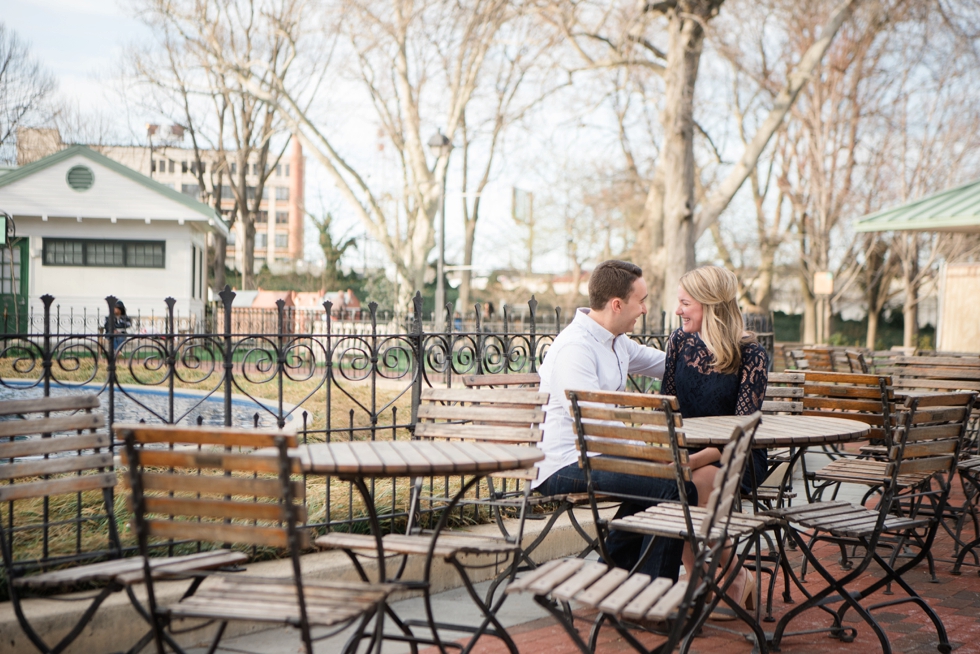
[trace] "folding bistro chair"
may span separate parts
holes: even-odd
[[[468,632],[474,634],[462,651],[470,650],[484,633],[502,639],[511,652],[517,654],[516,646],[495,615],[506,598],[503,594],[495,602],[494,591],[499,584],[514,578],[521,560],[521,545],[531,483],[536,478],[537,468],[491,474],[490,493],[485,497],[468,497],[459,504],[490,508],[501,526],[501,537],[476,535],[458,531],[440,533],[434,552],[456,569],[470,597],[485,616],[479,627],[432,621],[440,629]],[[417,439],[435,441],[465,441],[479,443],[535,446],[541,439],[540,423],[544,420],[543,406],[548,402],[548,394],[532,389],[441,389],[427,388],[422,390],[415,435]],[[421,513],[434,513],[453,499],[449,478],[443,479],[443,491],[433,486],[426,488],[425,479],[418,478],[413,481],[409,523],[404,534],[388,534],[383,537],[384,554],[405,556],[398,571],[390,581],[422,589],[428,615],[433,616],[428,580],[401,580],[409,555],[428,555],[432,533],[420,527]],[[314,544],[324,549],[344,549],[363,578],[367,578],[357,556],[377,555],[377,542],[374,536],[333,532],[317,538]],[[485,598],[479,598],[470,578],[470,567],[481,569],[490,565],[502,568]],[[516,485],[508,492],[494,492],[493,479],[510,480]],[[503,512],[513,512],[517,519],[513,532],[503,525],[501,517]],[[409,620],[405,626],[428,626],[430,622]],[[467,562],[469,557],[479,557],[476,563]],[[440,643],[438,635],[433,633],[434,643]],[[489,565],[486,556],[494,560]]]
[[[803,416],[846,418],[870,424],[869,443],[861,448],[861,454],[848,454],[833,447],[824,447],[824,453],[832,460],[829,464],[814,472],[804,472],[805,479],[814,485],[813,491],[807,486],[808,500],[821,499],[828,489],[833,489],[834,498],[841,483],[863,483],[874,486],[879,485],[877,471],[867,478],[862,472],[863,464],[872,458],[885,456],[890,448],[895,417],[895,396],[890,377],[883,375],[868,375],[852,373],[805,372],[803,406]],[[874,483],[868,484],[863,479],[869,479]]]
[[[138,614],[147,615],[130,588],[143,582],[142,575],[135,579],[128,575],[142,570],[144,563],[140,557],[124,558],[114,515],[114,491],[117,483],[110,434],[104,430],[105,422],[103,414],[92,411],[100,406],[98,396],[86,394],[0,402],[0,415],[9,417],[43,415],[24,419],[10,419],[0,422],[0,480],[0,499],[7,507],[0,524],[0,546],[9,596],[22,631],[38,650],[47,654],[65,651],[83,632],[104,601],[115,592],[126,591]],[[50,634],[43,634],[31,623],[32,600],[36,595],[58,600],[89,603],[76,622],[56,643],[49,642]],[[240,554],[222,551],[181,556],[180,563],[196,570],[232,566],[246,559]],[[138,653],[153,637],[148,622],[146,635],[135,643],[129,651]],[[69,591],[90,590],[95,587],[93,593],[65,595]]]
[[[535,568],[539,565],[531,555],[546,539],[555,523],[563,516],[567,516],[570,524],[585,543],[577,557],[584,558],[599,547],[597,539],[584,529],[574,513],[576,508],[588,507],[588,493],[574,493],[555,495],[542,495],[532,492],[527,501],[527,520],[548,520],[537,537],[531,542],[522,547],[518,572]],[[499,374],[465,375],[461,378],[466,388],[481,389],[524,388],[539,389],[540,377],[537,373],[506,373]],[[503,535],[510,536],[506,524],[502,519],[506,511],[508,501],[515,503],[523,501],[522,483],[509,486],[505,478],[498,487],[490,477],[489,493],[493,501],[493,515]],[[499,577],[492,583],[488,593],[488,603],[503,577]]]
[[[309,547],[309,532],[301,528],[306,519],[304,482],[293,478],[301,474],[299,457],[289,455],[286,448],[297,445],[295,436],[266,431],[135,425],[120,425],[115,430],[124,439],[134,523],[141,554],[147,557],[153,540],[242,545],[288,550],[292,565],[292,578],[268,578],[245,574],[201,574],[167,558],[151,569],[148,558],[132,576],[142,577],[147,586],[149,613],[153,622],[157,652],[164,654],[165,644],[177,652],[185,652],[174,639],[173,621],[179,619],[205,620],[194,629],[219,623],[209,651],[216,651],[229,621],[248,621],[290,625],[299,629],[307,654],[313,654],[313,641],[329,637],[356,623],[355,632],[348,644],[356,645],[371,618],[377,616],[373,645],[380,649],[381,613],[394,586],[353,582],[311,582],[303,579],[299,557],[301,550]],[[158,602],[155,579],[193,578],[190,588],[176,605],[162,606]],[[310,631],[314,627],[328,627],[330,632],[314,639]]]
[[[607,620],[633,648],[640,652],[670,652],[695,629],[704,611],[708,589],[721,590],[714,582],[730,530],[743,531],[742,519],[731,512],[759,415],[748,417],[734,429],[732,439],[724,450],[713,490],[705,509],[688,505],[685,486],[691,475],[677,412],[675,397],[626,393],[568,391],[577,426],[582,465],[585,469],[590,494],[594,493],[593,469],[676,479],[681,503],[661,503],[641,513],[608,523],[599,520],[595,501],[592,506],[601,529],[600,548],[604,560],[610,560],[604,544],[609,529],[626,529],[636,533],[687,539],[696,554],[696,565],[688,577],[675,583],[671,579],[658,578],[576,558],[550,562],[509,585],[507,593],[529,593],[558,620],[583,654],[595,651],[600,627]],[[570,602],[599,611],[588,644],[578,635]],[[666,620],[667,640],[651,651],[629,631]],[[623,500],[642,501],[650,498],[622,496]],[[626,424],[594,423],[587,420],[617,421]],[[594,406],[595,401],[608,406]]]
[[[791,609],[780,619],[773,636],[772,648],[778,648],[791,621],[810,608],[819,607],[832,615],[831,635],[848,642],[856,636],[856,629],[843,626],[844,615],[853,608],[875,633],[885,654],[890,654],[891,647],[886,633],[871,614],[871,610],[912,602],[920,607],[936,628],[940,652],[952,651],[945,629],[938,615],[902,577],[929,554],[946,505],[963,440],[967,421],[976,399],[974,392],[910,397],[906,400],[902,426],[896,432],[887,462],[882,462],[883,492],[875,509],[842,501],[823,502],[771,511],[771,515],[778,517],[807,560],[827,583],[826,587]],[[812,543],[821,541],[833,542],[843,548],[851,544],[865,550],[862,560],[838,577],[813,554]],[[908,596],[867,606],[862,602],[876,591],[893,583],[899,585]],[[885,573],[862,589],[853,589],[854,584],[873,561]],[[907,488],[898,482],[902,475],[928,475],[930,483]],[[905,545],[912,545],[917,552],[899,566],[895,566],[897,550]],[[890,560],[883,558],[878,551],[886,536],[896,540]],[[841,602],[835,613],[826,605]],[[815,538],[805,538],[804,530],[809,530]],[[785,574],[793,574],[789,565],[784,565]]]

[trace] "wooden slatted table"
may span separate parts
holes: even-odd
[[[463,476],[469,477],[449,503],[442,509],[437,525],[432,531],[427,551],[416,552],[426,556],[422,584],[429,585],[432,562],[439,550],[439,545],[453,539],[452,535],[446,534],[441,542],[440,536],[453,509],[478,479],[497,472],[530,468],[545,457],[543,452],[535,447],[472,442],[442,441],[354,441],[310,444],[297,448],[304,473],[331,476],[353,483],[363,499],[376,545],[378,573],[381,581],[398,582],[405,565],[401,566],[394,579],[388,579],[385,569],[384,537],[366,480],[377,477],[396,477]],[[442,651],[446,651],[438,632],[445,624],[437,623],[426,591],[423,595],[426,606],[426,623],[432,634],[432,639],[422,638],[406,630],[413,621],[398,621],[401,632],[397,634],[386,634],[381,626],[382,638],[436,646]],[[485,618],[480,628],[475,631],[474,641],[489,626],[490,618]],[[389,606],[386,610],[394,617]],[[475,595],[473,600],[481,605]]]
[[[379,477],[404,477],[452,475],[485,475],[495,472],[528,468],[544,458],[543,452],[535,447],[458,442],[400,441],[356,441],[309,444],[297,448],[306,474],[329,475],[347,479]]]
[[[778,448],[785,447],[802,448],[862,440],[868,438],[871,426],[857,420],[811,416],[787,415],[767,415],[762,418],[753,442],[753,448]],[[716,416],[710,417],[683,419],[683,430],[688,445],[693,447],[726,446],[738,418],[734,416]]]

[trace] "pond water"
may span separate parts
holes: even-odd
[[[117,389],[115,393],[115,422],[138,422],[142,419],[149,423],[162,422],[153,413],[164,417],[168,416],[168,391],[164,389],[148,388],[134,388],[128,385],[125,390],[135,401]],[[200,417],[203,425],[220,426],[224,423],[224,398],[220,391],[202,401],[202,396],[190,393],[174,391],[174,416],[179,417],[190,411],[179,423],[195,425]],[[247,397],[236,395],[232,399],[232,424],[236,427],[250,428],[255,426],[255,417],[258,413],[258,427],[263,428],[276,428],[276,404],[272,402],[264,403],[265,408]],[[12,380],[5,380],[6,386],[0,385],[0,400],[22,400],[43,397],[43,390],[40,386],[31,388]],[[99,392],[99,387],[90,385],[75,387],[51,386],[51,396]],[[108,396],[104,390],[100,395],[101,411],[108,412]],[[287,417],[287,424],[293,418]]]

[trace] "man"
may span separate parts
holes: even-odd
[[[631,340],[626,334],[634,329],[637,319],[646,313],[647,288],[640,267],[628,262],[612,260],[598,264],[589,281],[589,309],[578,308],[572,322],[556,337],[540,369],[542,391],[550,394],[541,446],[546,459],[538,464],[539,474],[533,486],[546,495],[586,492],[587,488],[584,472],[578,465],[577,439],[566,390],[625,391],[628,373],[662,378],[664,371],[665,354],[659,350],[641,345]],[[592,476],[597,490],[649,497],[653,500],[679,499],[675,481],[604,471],[593,471]],[[683,540],[659,539],[641,571],[651,575],[677,578]],[[606,543],[613,564],[630,569],[637,563],[650,538],[636,534],[612,531]],[[627,502],[618,509],[617,518],[638,512],[649,505]]]

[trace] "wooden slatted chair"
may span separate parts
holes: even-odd
[[[845,351],[849,368],[851,373],[869,374],[869,367],[867,362],[863,353],[857,350],[852,350],[850,349]]]
[[[154,542],[180,541],[273,548],[289,551],[293,578],[268,578],[245,574],[211,575],[190,574],[195,580],[187,594],[175,605],[159,606],[153,581],[162,578],[184,578],[188,571],[165,558],[157,568],[151,568],[148,557],[133,576],[142,577],[147,585],[149,612],[153,619],[157,651],[163,653],[165,644],[177,652],[184,652],[167,629],[175,619],[199,619],[220,624],[209,651],[216,650],[229,621],[252,621],[297,626],[307,654],[313,654],[311,627],[329,627],[331,636],[357,622],[359,634],[370,619],[382,609],[394,586],[379,584],[306,581],[302,576],[299,552],[309,547],[309,532],[301,528],[306,519],[304,482],[293,478],[301,474],[299,458],[288,454],[287,447],[298,445],[295,436],[272,431],[137,425],[118,425],[115,432],[125,441],[125,461],[140,552],[147,557]],[[270,454],[258,451],[270,447]]]
[[[598,540],[584,528],[576,516],[575,509],[588,506],[588,493],[573,493],[547,496],[532,492],[527,499],[528,513],[527,519],[547,519],[546,523],[534,540],[522,546],[518,573],[539,566],[532,557],[533,553],[546,539],[555,523],[563,516],[567,516],[570,524],[585,544],[577,557],[583,558],[598,548]],[[506,373],[498,374],[464,375],[462,379],[466,388],[540,388],[540,378],[539,373]],[[509,487],[507,479],[502,479],[500,488],[494,487],[491,477],[490,493],[497,501],[492,509],[499,528],[505,536],[509,535],[506,524],[502,519],[508,497],[512,503],[521,501],[520,480]],[[499,576],[488,590],[488,598],[492,597],[504,576]]]
[[[853,640],[857,630],[843,625],[845,613],[852,608],[873,629],[885,653],[891,651],[888,636],[871,614],[872,610],[910,602],[918,605],[932,622],[938,635],[940,652],[950,652],[952,648],[941,620],[927,602],[903,579],[903,575],[921,562],[928,554],[935,538],[950,491],[969,416],[977,397],[973,392],[910,397],[906,400],[902,426],[896,431],[887,462],[883,462],[883,491],[877,507],[873,509],[843,501],[823,502],[774,510],[770,514],[780,518],[787,532],[803,552],[806,559],[827,583],[825,588],[808,596],[807,600],[791,609],[781,617],[772,638],[772,649],[778,648],[790,622],[807,609],[842,602],[830,627],[831,635],[847,641]],[[834,542],[843,549],[851,544],[864,550],[864,555],[860,562],[839,576],[823,565],[813,552],[811,544],[813,540]],[[880,589],[893,583],[899,585],[908,596],[866,606],[863,601]],[[861,589],[852,588],[873,561],[885,573]],[[933,482],[910,490],[899,482],[902,476],[927,474]],[[911,543],[917,552],[900,566],[895,566],[898,550]],[[886,537],[895,540],[892,558],[888,561],[877,552]],[[794,574],[787,564],[785,573]]]
[[[746,522],[759,523],[763,521],[731,512],[759,415],[746,418],[735,429],[723,453],[712,494],[704,508],[690,506],[686,499],[686,483],[692,478],[677,406],[674,397],[628,393],[568,391],[576,426],[582,462],[592,494],[591,470],[608,470],[671,479],[677,482],[681,503],[661,503],[641,513],[607,523],[599,519],[596,502],[591,503],[602,532],[600,547],[605,560],[610,560],[604,544],[609,529],[622,529],[641,534],[687,539],[696,554],[696,565],[688,577],[675,583],[671,579],[658,578],[576,558],[550,562],[508,586],[507,593],[532,593],[536,601],[556,617],[582,653],[594,652],[601,625],[607,620],[636,651],[649,651],[629,631],[633,628],[643,628],[651,622],[669,621],[667,641],[655,649],[667,653],[694,631],[704,612],[708,588],[719,589],[714,580],[727,536],[746,533]],[[580,638],[568,603],[573,602],[600,611],[588,645]],[[640,501],[648,498],[622,496],[623,500]],[[563,611],[555,603],[563,603]]]
[[[893,428],[896,417],[895,396],[890,377],[882,375],[867,375],[852,373],[825,373],[808,371],[805,377],[803,406],[803,415],[810,416],[845,418],[870,424],[869,443],[861,448],[861,454],[856,456],[847,454],[833,447],[825,447],[824,452],[832,460],[828,465],[812,473],[804,472],[806,480],[815,485],[814,489],[807,488],[808,500],[821,497],[829,489],[833,489],[835,496],[841,482],[859,483],[861,461],[877,456],[884,456],[890,448]]]
[[[807,362],[807,369],[815,371],[835,372],[837,368],[833,350],[829,347],[825,346],[808,346],[803,348],[803,352]]]
[[[434,552],[455,568],[469,594],[486,617],[479,627],[466,626],[473,633],[468,648],[484,633],[501,638],[513,652],[517,648],[495,615],[507,596],[501,594],[495,602],[494,591],[499,584],[515,577],[521,560],[521,546],[532,481],[537,477],[537,468],[493,474],[490,479],[507,480],[521,484],[518,492],[491,492],[489,496],[468,498],[464,503],[487,507],[501,515],[507,510],[516,513],[517,522],[513,530],[506,528],[500,520],[501,537],[480,536],[458,531],[440,534]],[[548,394],[532,389],[493,388],[423,388],[415,432],[416,439],[436,441],[465,441],[478,443],[535,446],[541,439],[541,430]],[[430,533],[419,527],[421,513],[433,513],[451,501],[450,479],[445,479],[443,492],[427,490],[424,478],[414,479],[409,522],[405,534],[390,534],[383,537],[385,555],[428,555],[431,540]],[[358,553],[369,555],[378,551],[374,536],[332,532],[315,540],[317,546],[326,549],[343,549],[356,563]],[[468,570],[471,565],[484,569],[487,565],[487,557],[495,559],[501,571],[483,601],[477,597]],[[401,580],[405,561],[392,580],[422,588],[428,604],[429,592],[427,580]],[[427,625],[421,621],[405,621],[408,626]],[[451,628],[456,626],[443,623],[436,626]],[[476,564],[467,561],[478,556]]]
[[[5,518],[0,526],[0,545],[10,597],[23,632],[40,652],[62,652],[79,637],[104,601],[112,594],[142,582],[142,574],[134,579],[130,575],[143,569],[141,557],[124,558],[114,515],[114,499],[117,477],[113,465],[112,441],[95,395],[71,395],[0,403],[0,416],[14,418],[0,422],[0,477],[0,501],[6,504]],[[54,645],[47,642],[52,635],[39,633],[31,624],[32,598],[94,587],[99,590],[85,598],[90,604],[77,621]],[[213,552],[183,556],[174,562],[193,570],[232,566],[246,560],[242,554],[226,552]],[[152,629],[132,647],[131,652],[139,651],[152,639]],[[145,611],[129,593],[138,613]],[[55,539],[55,532],[70,537]],[[43,543],[32,550],[31,543]]]
[[[767,386],[762,406],[762,415],[801,415],[803,411],[803,402],[805,373],[797,371],[769,372]],[[766,479],[760,480],[753,496],[743,496],[743,500],[757,501],[769,508],[779,504],[783,501],[795,498],[796,494],[792,489],[792,480],[786,468],[794,454],[794,448],[770,449],[767,454],[767,470]]]

